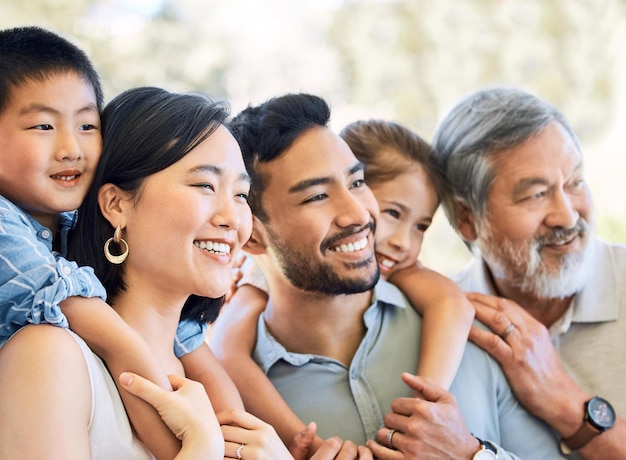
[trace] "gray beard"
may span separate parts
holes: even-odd
[[[589,279],[592,267],[590,262],[593,258],[594,246],[591,242],[591,232],[589,224],[581,218],[574,228],[566,231],[557,230],[548,235],[534,238],[527,247],[515,247],[508,239],[496,246],[492,243],[493,239],[490,225],[481,225],[476,245],[480,249],[480,253],[489,267],[495,279],[505,280],[523,292],[539,298],[567,298],[581,291]],[[567,233],[579,233],[583,239],[583,249],[576,253],[565,254],[562,258],[560,266],[556,269],[548,267],[541,259],[541,250],[546,241],[554,241]]]

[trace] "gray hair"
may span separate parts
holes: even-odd
[[[453,108],[438,126],[434,134],[433,145],[450,186],[447,196],[443,200],[443,205],[451,225],[457,230],[457,206],[464,205],[478,218],[483,218],[487,211],[487,198],[496,174],[496,163],[494,159],[497,155],[524,142],[554,122],[561,124],[569,134],[580,152],[580,143],[572,126],[562,113],[544,100],[521,90],[504,88],[493,88],[479,91],[466,98]]]

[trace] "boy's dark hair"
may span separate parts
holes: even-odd
[[[10,101],[11,90],[29,81],[41,81],[55,74],[74,72],[84,78],[92,87],[96,96],[98,111],[102,110],[104,98],[99,76],[90,60],[82,50],[61,36],[40,27],[30,26],[0,30],[0,114],[5,110]]]
[[[327,103],[320,97],[308,94],[289,94],[271,99],[257,106],[249,106],[232,119],[228,124],[228,128],[239,143],[247,170],[253,180],[249,196],[249,203],[253,214],[263,221],[267,221],[267,216],[261,205],[261,198],[266,182],[262,176],[255,168],[257,162],[269,162],[278,157],[289,148],[300,135],[314,127],[326,127],[330,118],[330,109]]]

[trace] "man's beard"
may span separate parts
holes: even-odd
[[[581,217],[573,228],[554,230],[546,234],[534,237],[527,246],[517,246],[509,240],[496,243],[491,227],[485,219],[481,222],[476,243],[489,267],[495,279],[505,280],[525,293],[531,294],[539,298],[565,298],[573,295],[582,290],[588,279],[592,268],[589,262],[593,255],[593,244],[591,244],[591,229],[586,220]],[[568,239],[577,234],[582,239],[582,249],[578,252],[563,254],[560,258],[560,263],[558,267],[551,267],[542,260],[541,253],[544,246]]]
[[[379,278],[379,270],[373,251],[371,257],[363,261],[352,263],[345,262],[344,266],[349,269],[361,269],[365,267],[371,267],[368,276],[362,278],[340,277],[330,264],[319,261],[309,253],[298,251],[279,239],[271,229],[267,227],[269,236],[281,270],[293,286],[302,290],[327,295],[344,295],[360,293],[370,290],[375,286]],[[367,228],[374,230],[375,224],[372,222],[364,227],[344,232],[326,240],[320,245],[322,253],[330,248],[334,242]]]

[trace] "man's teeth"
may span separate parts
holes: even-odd
[[[74,175],[71,175],[73,176],[51,176],[55,179],[61,180],[64,181],[70,181],[76,178],[78,176]]]
[[[345,244],[333,248],[333,251],[346,253],[351,252],[358,251],[366,247],[368,243],[366,237],[360,240],[353,243]]]
[[[205,250],[210,251],[217,253],[224,254],[230,254],[230,250],[231,250],[230,246],[224,243],[213,242],[209,241],[194,241],[195,246]]]

